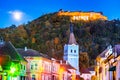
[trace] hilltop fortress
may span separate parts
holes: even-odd
[[[62,9],[58,11],[60,12],[57,13],[57,15],[62,16],[69,16],[72,21],[82,20],[87,21],[99,20],[97,19],[102,20],[107,20],[107,17],[105,16],[103,16],[102,12],[94,12],[92,11],[88,12],[84,12],[78,11],[80,12],[76,11],[72,12],[67,11],[63,11]]]

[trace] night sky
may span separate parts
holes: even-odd
[[[108,17],[109,20],[120,18],[120,0],[0,0],[0,28],[7,27],[13,24],[17,25],[21,24],[26,23],[29,21],[33,20],[39,17],[44,14],[53,12],[57,12],[60,9],[62,9],[66,11],[90,11],[101,12],[99,11],[103,12],[104,15]]]

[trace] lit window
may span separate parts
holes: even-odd
[[[35,75],[32,75],[32,80],[36,80],[35,77]]]
[[[25,71],[26,67],[24,64],[24,69]]]
[[[31,70],[33,70],[33,65],[31,65]]]
[[[35,70],[37,70],[37,66],[39,65],[35,64]]]
[[[26,67],[26,66],[21,64],[21,69],[24,69],[25,71]]]
[[[22,68],[22,63],[21,65],[21,70]]]

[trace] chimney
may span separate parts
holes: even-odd
[[[26,48],[25,46],[24,51],[27,51],[27,47]]]

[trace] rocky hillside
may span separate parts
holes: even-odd
[[[31,48],[48,55],[52,57],[54,57],[58,59],[62,59],[63,53],[63,46],[68,42],[69,36],[69,26],[70,20],[68,16],[57,16],[56,13],[51,13],[42,16],[32,21],[27,23],[28,24],[23,24],[19,26],[12,25],[9,27],[4,29],[0,29],[0,36],[4,36],[2,37],[7,41],[11,41],[14,45],[16,47],[23,48],[26,46],[29,48]],[[73,22],[74,26],[74,33],[77,41],[80,47],[80,52],[87,52],[89,57],[89,59],[93,61],[99,53],[100,54],[108,45],[112,44],[110,45],[118,44],[120,41],[120,20],[105,21],[99,20],[95,20],[97,21],[90,21],[86,22],[82,21],[77,21]],[[90,62],[90,65],[94,64],[92,63],[94,62]]]

